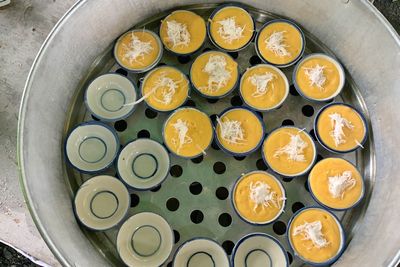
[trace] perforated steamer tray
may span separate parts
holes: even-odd
[[[234,183],[241,174],[254,170],[267,170],[259,150],[244,158],[236,158],[226,155],[214,145],[207,150],[206,156],[191,160],[181,159],[171,154],[171,168],[170,175],[160,187],[144,192],[131,191],[131,208],[127,214],[131,215],[144,211],[151,211],[159,214],[166,219],[174,230],[176,242],[170,258],[165,265],[171,267],[171,258],[177,247],[185,241],[194,237],[207,237],[217,240],[230,255],[235,243],[246,234],[259,231],[273,235],[283,244],[288,253],[291,266],[301,266],[303,262],[294,258],[289,248],[285,234],[287,223],[293,213],[304,206],[317,205],[308,191],[306,181],[307,175],[291,179],[280,177],[287,194],[285,211],[275,223],[265,226],[252,226],[242,221],[235,212],[231,204],[231,191]],[[296,93],[292,81],[293,67],[282,69],[288,78],[290,85],[290,93],[287,99],[279,109],[262,114],[268,132],[282,125],[294,125],[300,128],[304,128],[315,138],[313,127],[314,118],[319,109],[326,104],[307,101]],[[153,112],[142,102],[128,119],[111,124],[118,132],[122,145],[140,137],[149,137],[162,143],[162,125],[169,114]],[[370,137],[361,150],[341,156],[354,163],[364,176],[366,188],[365,199],[355,208],[346,212],[335,212],[344,226],[347,238],[347,243],[351,241],[357,225],[367,207],[374,182],[371,168],[374,157],[373,146]],[[98,75],[108,72],[118,72],[126,75],[125,71],[120,68],[112,57],[112,43],[105,53],[99,56],[81,87],[77,89],[66,124],[66,134],[76,123],[95,119],[87,110],[83,102],[83,94],[89,82]],[[192,90],[190,98],[186,105],[195,107],[207,113],[212,119],[227,107],[243,104],[236,89],[233,94],[215,102],[207,100]],[[115,247],[116,237],[119,226],[105,232],[93,232],[82,228],[86,235],[105,257],[116,265],[122,265]],[[349,103],[359,109],[368,117],[366,106],[360,93],[347,72],[344,91],[333,101]],[[208,39],[202,49],[190,57],[177,56],[165,51],[160,64],[175,66],[188,75],[191,64],[196,57],[204,51],[215,48]],[[252,43],[247,48],[237,53],[230,53],[239,64],[241,74],[250,66],[260,63]],[[323,52],[334,56],[326,47],[303,28],[306,38],[306,46],[305,55],[316,52]],[[80,184],[92,176],[79,173],[66,165],[65,169],[71,191],[76,192]],[[171,12],[167,11],[137,25],[133,28],[146,28],[158,33],[161,19]],[[257,24],[257,30],[264,22],[279,17],[268,12],[247,7]],[[217,5],[180,6],[179,9],[191,10],[207,19]],[[339,156],[328,152],[317,143],[318,160],[330,156]],[[143,74],[127,74],[139,88]],[[111,169],[107,173],[116,177],[116,169]]]

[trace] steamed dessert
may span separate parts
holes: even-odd
[[[191,81],[195,89],[199,91],[203,96],[211,98],[219,98],[227,95],[234,89],[237,84],[238,78],[239,77],[238,64],[232,58],[232,57],[225,53],[216,51],[210,51],[202,54],[196,58],[191,67],[190,74]]]
[[[186,76],[176,68],[168,66],[164,66],[151,70],[145,77],[142,83],[141,92],[145,99],[144,101],[152,108],[159,111],[170,111],[175,109],[185,103],[189,93],[189,82]]]
[[[272,170],[282,175],[290,177],[301,175],[305,173],[310,169],[314,162],[316,157],[316,150],[315,145],[311,137],[305,131],[295,127],[285,126],[287,127],[281,127],[271,132],[264,142],[263,149],[262,148],[263,157]]]
[[[230,51],[234,51],[239,50],[245,47],[251,40],[255,27],[253,20],[251,16],[247,11],[242,8],[235,6],[225,6],[215,11],[209,20],[209,32],[210,38],[215,45],[225,50]]]
[[[336,218],[329,212],[321,208],[306,208],[295,214],[290,223],[288,232],[290,245],[296,254],[305,261],[314,264],[328,264],[332,263],[336,260],[344,246],[344,235],[342,227]]]
[[[281,184],[276,177],[266,172],[260,171],[253,171],[242,176],[236,183],[233,192],[233,201],[234,207],[242,219],[248,222],[258,224],[266,224],[275,221],[283,211],[285,203],[285,192]]]
[[[162,19],[160,30],[160,36],[163,43],[166,48],[171,51],[178,54],[188,54],[192,53],[196,51],[201,47],[205,40],[206,36],[206,25],[204,19],[198,15],[193,12],[184,10],[178,10],[174,11],[163,20]]]
[[[246,70],[246,71],[242,76],[240,84],[240,93],[243,100],[247,105],[254,109],[261,111],[267,111],[276,108],[281,105],[288,95],[289,90],[289,86],[287,78],[280,70],[273,66],[264,64],[260,64]]]
[[[161,42],[159,38],[154,32],[148,30],[140,29],[136,29],[128,32],[122,35],[117,41],[114,48],[114,54],[115,58],[119,65],[128,70],[135,72],[143,72],[148,70],[155,66],[159,61],[162,55],[162,51]]]
[[[298,26],[287,20],[274,20],[266,23],[258,34],[256,40],[256,50],[262,59],[267,63],[284,67],[294,64],[301,56],[303,54],[305,45],[304,40],[304,35]]]
[[[309,99],[319,101],[325,101],[333,98],[340,93],[344,85],[344,72],[342,67],[335,59],[323,54],[313,54],[306,57],[299,62],[294,73],[293,79],[295,82],[296,89],[304,96]]]
[[[264,128],[263,123],[259,117],[256,114],[249,110],[244,108],[233,108],[224,112],[217,118],[216,135],[218,143],[222,149],[231,154],[236,155],[246,155],[257,149],[261,144],[264,134]]]
[[[329,208],[341,210],[351,208],[359,202],[363,196],[364,192],[364,184],[363,179],[360,173],[352,163],[340,158],[326,158],[316,164],[311,171],[308,179],[309,187],[314,198],[323,205]]]
[[[193,158],[202,154],[205,154],[205,151],[211,143],[213,138],[213,130],[211,121],[205,113],[193,108],[180,108],[170,115],[164,126],[163,132],[164,142],[170,151],[179,156],[187,158]]]
[[[366,128],[365,121],[360,113],[352,107],[345,104],[337,103],[330,104],[322,108],[317,116],[316,123],[316,135],[321,144],[325,147],[335,152],[342,153],[350,152],[362,146],[366,139],[367,132]]]

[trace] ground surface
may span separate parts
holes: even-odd
[[[52,0],[35,1],[26,0],[12,0],[12,5],[0,11],[0,34],[0,67],[8,64],[16,64],[16,68],[8,68],[20,71],[19,79],[12,79],[15,73],[8,73],[0,68],[0,124],[8,127],[0,127],[0,136],[3,136],[1,145],[0,162],[15,165],[16,172],[16,136],[17,112],[24,82],[31,64],[41,44],[55,23],[61,16],[76,0],[69,0],[60,1]],[[0,224],[5,220],[12,220],[16,226],[8,229],[0,229],[0,240],[7,237],[10,241],[14,238],[24,238],[24,233],[18,230],[26,227],[32,236],[40,236],[33,225],[21,196],[8,196],[13,199],[4,199],[6,189],[18,192],[8,187],[18,187],[18,183],[14,181],[10,183],[9,179],[17,177],[16,173],[11,173],[3,172],[0,177],[0,216]],[[38,266],[12,248],[0,243],[0,267],[17,266]],[[375,0],[374,4],[392,24],[396,30],[400,32],[400,0]],[[43,241],[39,242],[25,238],[27,240],[20,240],[19,246],[23,250],[30,245],[31,252],[53,265],[57,264],[45,246]],[[23,36],[23,44],[29,46],[17,49],[11,46],[10,38],[14,42]],[[6,61],[5,57],[1,57],[2,52],[15,55],[12,61]],[[21,222],[29,226],[20,227]],[[12,203],[6,207],[4,203]],[[37,242],[33,245],[29,242]],[[18,88],[18,90],[11,89]]]

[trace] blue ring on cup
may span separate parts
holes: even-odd
[[[254,249],[250,251],[246,254],[245,261],[245,267],[249,267],[247,263],[248,257],[253,253],[257,251],[259,251],[265,254],[268,258],[271,264],[272,267],[272,260],[270,256],[265,250],[261,249]]]
[[[288,222],[287,226],[286,235],[287,241],[291,250],[295,256],[299,258],[304,262],[313,266],[317,266],[320,267],[329,265],[333,264],[336,260],[338,260],[345,250],[346,244],[345,245],[346,239],[346,234],[342,225],[337,216],[330,211],[324,208],[315,206],[312,206],[308,207],[304,207],[294,213]],[[333,257],[324,262],[319,262],[321,263],[314,262],[307,260],[298,254],[294,248],[290,240],[290,228],[293,221],[296,216],[308,209],[316,209],[324,211],[330,214],[336,221],[341,234],[341,246],[339,249],[337,254]]]
[[[139,227],[132,233],[131,242],[131,246],[134,252],[138,255],[142,257],[150,257],[154,255],[160,249],[162,241],[162,237],[158,229],[151,225],[143,225]],[[139,252],[135,249],[134,242],[134,237],[137,231],[138,231],[143,228],[151,228],[157,232],[159,239],[160,240],[158,245],[157,246],[157,247],[152,253],[148,254],[143,254]]]
[[[300,27],[294,22],[290,20],[286,19],[273,19],[273,20],[266,22],[257,33],[255,39],[255,49],[256,53],[261,60],[266,64],[270,64],[279,68],[283,68],[288,67],[295,64],[303,55],[305,50],[306,44],[306,42],[304,34]],[[302,47],[300,52],[298,56],[290,62],[289,62],[285,64],[275,64],[269,61],[264,58],[259,50],[258,45],[258,40],[262,31],[269,25],[274,23],[278,23],[280,22],[287,23],[294,27],[299,31],[302,41]]]
[[[114,129],[112,128],[108,125],[104,123],[96,121],[87,121],[89,122],[84,122],[77,125],[73,127],[71,131],[68,133],[66,138],[65,139],[63,149],[64,147],[64,151],[63,153],[66,160],[69,165],[79,171],[83,173],[90,174],[95,174],[103,171],[107,169],[112,166],[119,152],[120,143],[119,140],[118,136]],[[98,169],[99,170],[87,171],[79,168],[72,164],[72,163],[69,159],[67,153],[67,142],[71,133],[79,127],[81,126],[85,126],[88,125],[97,125],[106,128],[114,135],[116,143],[116,148],[117,146],[116,152],[111,162],[102,168]]]
[[[253,222],[249,220],[248,220],[240,214],[236,207],[235,202],[234,196],[237,185],[240,180],[246,176],[251,174],[254,173],[264,173],[271,176],[275,178],[275,179],[281,187],[282,189],[283,196],[287,197],[285,188],[283,185],[276,176],[266,171],[256,170],[255,171],[251,171],[242,175],[237,178],[230,192],[231,198],[230,196],[230,200],[232,207],[232,208],[240,219],[246,223],[247,223],[254,226],[263,226],[271,224],[278,220],[279,217],[283,214],[286,207],[286,199],[283,201],[280,213],[274,219],[270,221],[265,223]]]
[[[222,53],[230,58],[235,62],[237,63],[234,58],[230,55],[228,53],[216,50],[209,50],[207,51],[202,53],[197,57],[194,60],[191,65],[190,68],[189,72],[190,82],[192,86],[199,95],[206,98],[211,99],[221,99],[227,96],[233,92],[238,86],[241,76],[239,69],[239,64],[237,64],[237,71],[238,75],[234,85],[233,85],[231,89],[228,90],[225,94],[218,96],[214,96],[205,94],[199,89],[195,86],[192,80],[192,70],[194,62],[198,59],[197,58],[205,54],[212,53]]]
[[[118,209],[119,205],[119,200],[116,195],[112,192],[108,190],[102,190],[104,191],[97,192],[90,200],[90,210],[93,215],[97,218],[102,219],[107,219],[111,217],[115,214]],[[117,206],[116,207],[114,211],[108,216],[103,217],[99,216],[93,211],[93,207],[92,207],[95,197],[103,193],[108,193],[112,195],[115,198]]]
[[[235,267],[234,260],[238,249],[243,242],[249,238],[257,236],[261,236],[267,238],[268,238],[275,242],[280,248],[285,257],[286,261],[286,267],[289,267],[289,259],[286,251],[280,242],[274,237],[270,235],[264,233],[258,232],[254,232],[256,233],[251,233],[246,235],[239,239],[239,240],[234,247],[232,251],[231,262],[232,267]]]
[[[331,106],[338,105],[345,106],[350,108],[358,114],[362,121],[364,125],[365,133],[363,138],[360,144],[363,146],[367,140],[369,132],[369,129],[367,121],[363,114],[357,109],[354,107],[346,103],[333,102],[328,104],[324,106],[320,109],[315,117],[314,122],[314,130],[316,138],[319,144],[323,147],[330,152],[332,152],[338,154],[344,154],[352,152],[357,150],[360,146],[358,145],[351,149],[343,151],[337,150],[333,148],[327,146],[322,140],[319,134],[317,126],[318,122],[318,120],[320,116],[324,110]]]
[[[79,157],[84,161],[91,164],[96,163],[100,161],[104,158],[107,153],[107,146],[103,140],[97,137],[87,137],[86,139],[85,137],[79,145],[78,150]],[[104,147],[104,152],[102,156],[97,160],[93,161],[89,161],[84,158],[81,154],[81,147],[84,142],[91,139],[94,139],[100,141],[100,142]]]
[[[255,112],[251,109],[245,106],[240,106],[242,107],[231,107],[227,108],[221,112],[218,116],[220,118],[228,112],[232,110],[239,109],[243,109],[252,113],[259,121],[261,125],[262,130],[262,134],[260,140],[256,146],[250,150],[246,152],[241,153],[233,152],[224,147],[219,140],[218,136],[217,127],[218,123],[216,121],[214,126],[215,132],[215,139],[216,143],[221,150],[227,154],[232,156],[241,157],[246,156],[254,152],[261,147],[266,132],[265,125],[261,117]]]
[[[264,139],[261,151],[262,158],[265,164],[275,173],[284,177],[293,178],[295,178],[303,175],[310,171],[314,165],[316,161],[317,157],[317,148],[315,143],[313,139],[310,134],[306,131],[294,126],[279,126],[270,132],[266,138]],[[308,136],[315,151],[314,156],[309,166],[303,172],[293,175],[284,174],[277,171],[273,168],[271,166],[268,162],[264,154],[264,150],[265,144],[269,136],[276,131],[281,129],[284,128],[293,128],[297,129],[302,132]]]
[[[128,79],[128,80],[132,85],[135,91],[136,95],[136,99],[138,98],[137,89],[137,88],[132,80],[127,76],[114,72],[108,72],[94,78],[89,82],[84,94],[84,102],[86,107],[90,113],[94,115],[99,119],[106,122],[111,122],[124,119],[130,116],[135,111],[136,107],[136,105],[132,105],[132,107],[131,109],[126,115],[122,116],[112,119],[108,119],[101,116],[100,116],[94,112],[93,111],[88,104],[87,95],[87,91],[90,85],[98,78],[102,76],[111,74],[116,75],[118,75],[124,78]]]
[[[143,153],[138,155],[133,159],[132,164],[132,170],[134,174],[138,177],[142,179],[148,179],[152,177],[157,172],[158,168],[158,161],[156,157],[152,154],[148,153]],[[142,176],[136,173],[134,166],[136,160],[142,156],[150,156],[155,162],[155,168],[153,172],[148,176]]]
[[[190,262],[193,257],[198,254],[204,254],[208,256],[211,260],[213,264],[213,267],[215,267],[215,262],[213,258],[209,253],[203,251],[199,251],[195,253],[190,256],[186,264],[186,267],[189,267]]]
[[[256,33],[256,26],[254,18],[251,15],[245,8],[245,6],[240,4],[241,3],[231,3],[229,4],[224,4],[216,8],[211,14],[207,22],[206,29],[207,27],[207,34],[212,44],[220,50],[224,51],[225,52],[237,52],[242,50],[249,46],[252,41],[255,37]],[[247,43],[241,47],[236,49],[229,49],[223,48],[215,42],[211,34],[211,24],[210,22],[217,13],[223,9],[229,7],[235,7],[241,9],[247,13],[250,17],[252,21],[253,25],[253,33],[251,37]]]
[[[315,195],[312,190],[310,182],[310,177],[311,171],[309,174],[307,178],[307,182],[309,190],[310,193],[312,197],[317,203],[323,207],[328,210],[339,211],[345,211],[353,208],[359,205],[363,199],[365,194],[365,183],[364,178],[361,174],[360,172],[354,164],[347,160],[343,158],[341,158],[353,166],[357,171],[360,174],[361,178],[362,188],[362,192],[359,199],[352,205],[346,208],[340,208],[342,209],[337,208],[333,208],[321,202]],[[320,161],[321,162],[330,158],[326,158]],[[314,167],[319,163],[320,162],[316,163]]]
[[[297,63],[294,69],[292,74],[292,78],[293,84],[297,92],[304,98],[312,102],[317,103],[328,101],[332,100],[333,99],[341,93],[345,85],[346,77],[345,72],[343,67],[337,59],[329,55],[322,53],[313,53],[304,57],[300,60]],[[335,94],[327,98],[323,99],[318,100],[320,99],[311,98],[305,95],[301,89],[297,82],[296,75],[299,70],[300,67],[303,62],[311,57],[319,57],[317,56],[328,57],[332,62],[336,62],[339,67],[339,71],[343,76],[343,83],[342,87],[335,92]]]

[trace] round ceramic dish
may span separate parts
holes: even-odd
[[[261,112],[275,109],[282,105],[289,93],[289,84],[286,75],[279,69],[271,65],[264,64],[260,64],[247,69],[240,79],[240,95],[244,103],[251,108]],[[265,102],[265,106],[261,106],[259,105]],[[276,85],[283,87],[283,90],[280,88]],[[271,101],[271,104],[267,103]]]
[[[277,67],[282,68],[290,66],[296,63],[302,56],[304,52],[306,44],[304,34],[300,27],[293,22],[289,20],[285,19],[274,19],[264,24],[258,32],[255,39],[255,49],[257,54],[261,59],[265,63],[273,65]],[[276,23],[289,24],[294,31],[294,32],[298,32],[299,36],[300,47],[297,52],[295,57],[291,60],[287,62],[278,63],[278,61],[274,62],[270,59],[266,58],[266,56],[261,52],[259,47],[261,42],[260,38],[264,38],[263,45],[265,45],[266,40],[268,40],[272,34],[269,37],[265,36],[265,30],[269,27]],[[273,34],[279,32],[273,31]],[[280,42],[286,38],[283,37]],[[284,32],[285,30],[280,31]],[[289,48],[290,46],[286,47]]]
[[[361,174],[353,164],[348,161],[344,159],[338,158],[325,158],[317,163],[310,172],[307,180],[308,186],[310,190],[311,195],[314,199],[318,203],[328,209],[339,211],[350,209],[356,207],[362,200],[364,196],[365,192],[365,187],[364,180]],[[361,183],[360,193],[356,195],[351,192],[347,192],[347,190],[358,190],[355,188],[353,189],[354,185],[349,185],[348,189],[343,191],[344,194],[335,198],[331,194],[329,187],[329,179],[341,174],[343,175],[345,171],[349,171],[356,174],[355,175],[351,175],[355,182]],[[344,201],[348,201],[348,198],[354,199],[351,204],[346,206],[340,203],[335,205],[326,203],[328,201],[335,201],[335,199],[340,199],[342,203]],[[315,186],[318,186],[319,193],[313,192],[316,190]],[[330,169],[324,164],[329,164],[329,160],[331,164]],[[341,166],[341,164],[348,165],[345,167]],[[323,199],[321,199],[321,194],[324,194]],[[349,197],[348,194],[353,194]],[[311,181],[316,180],[315,183]]]
[[[151,109],[162,112],[168,112],[177,109],[185,103],[189,95],[190,87],[190,82],[186,75],[176,68],[169,66],[162,66],[154,69],[147,73],[142,82],[140,90],[142,96],[149,95],[144,100]],[[157,85],[158,89],[152,93],[151,93]],[[158,75],[158,79],[153,77]]]
[[[163,47],[160,39],[157,34],[151,31],[143,29],[136,29],[127,32],[120,36],[116,42],[113,51],[116,62],[123,68],[131,72],[136,73],[142,73],[147,71],[151,69],[157,65],[161,59],[163,54]],[[124,55],[124,57],[128,57],[128,59],[121,59],[118,55]],[[151,55],[151,52],[157,50],[156,55]],[[146,55],[150,55],[153,57],[146,59]],[[138,51],[138,44],[143,48]],[[134,59],[129,58],[129,52]],[[125,49],[124,52],[120,51],[120,45],[122,50]],[[133,36],[136,36],[135,40],[133,42]],[[130,67],[128,63],[132,65]],[[136,35],[141,35],[139,37]]]
[[[166,50],[178,55],[190,55],[194,53],[202,47],[206,39],[207,30],[206,29],[206,25],[204,19],[200,16],[193,12],[185,10],[177,10],[172,12],[166,17],[162,20],[159,33],[162,41]],[[177,40],[172,40],[169,37],[168,32],[170,30],[172,35],[174,34],[180,36],[175,39]],[[183,36],[186,36],[189,35],[190,42],[187,42]]]
[[[173,263],[172,267],[197,267],[201,266],[206,267],[229,267],[229,262],[228,257],[225,251],[219,244],[214,241],[210,239],[204,238],[194,238],[182,244],[177,250],[174,256]]]
[[[292,79],[297,92],[305,98],[312,101],[318,101],[322,102],[331,100],[341,93],[345,83],[345,75],[344,70],[341,64],[335,59],[325,54],[318,53],[314,53],[306,56],[299,61],[296,65],[294,70]],[[299,71],[302,71],[303,65],[309,65],[311,66],[306,68],[312,68],[318,65],[312,63],[319,59],[325,60],[331,66],[327,69],[325,65],[320,66],[327,70],[322,70],[322,73],[330,71],[332,73],[331,67],[333,66],[336,70],[338,75],[338,79],[330,79],[329,76],[324,78],[326,78],[323,86],[331,86],[331,84],[337,84],[332,92],[327,95],[322,87],[322,90],[315,85],[312,87],[316,90],[318,97],[314,97],[304,91],[301,84],[305,81],[300,81],[298,77]],[[305,79],[307,83],[310,83],[309,78]]]
[[[237,86],[239,82],[239,77],[240,75],[238,65],[234,59],[228,54],[220,51],[211,50],[203,53],[198,56],[194,61],[191,66],[190,71],[190,79],[192,84],[195,89],[201,96],[212,99],[219,99],[224,97],[230,94]],[[200,88],[208,86],[207,90],[214,90],[212,85],[218,84],[216,80],[219,77],[212,77],[212,73],[221,72],[221,67],[213,63],[214,67],[210,66],[210,73],[205,72],[204,70],[210,61],[210,59],[213,55],[214,57],[221,56],[225,59],[226,65],[222,68],[235,76],[236,77],[231,77],[226,81],[226,85],[222,88],[216,90],[220,90],[224,89],[224,92],[218,94],[214,93],[207,93],[203,90]],[[207,77],[208,79],[208,83],[204,84],[202,80]],[[197,67],[200,71],[202,72],[198,73],[193,69]],[[204,75],[202,74],[204,71]],[[202,86],[200,87],[200,83]]]
[[[134,215],[124,222],[119,231],[117,237],[117,249],[120,256],[124,263],[129,266],[153,267],[162,265],[167,259],[171,253],[174,242],[174,238],[172,230],[169,224],[164,218],[157,214],[149,212],[143,212]]]
[[[162,131],[162,136],[164,143],[170,152],[179,157],[187,159],[192,159],[204,154],[211,144],[213,140],[214,136],[214,132],[210,118],[204,113],[194,108],[187,107],[183,107],[174,111],[166,120],[164,123]],[[205,136],[205,135],[209,135],[209,139],[203,147],[198,148],[198,143],[190,137],[191,142],[186,144],[189,145],[194,144],[194,146],[199,152],[185,155],[181,153],[178,153],[178,150],[171,147],[173,144],[173,140],[167,140],[166,131],[169,124],[170,120],[175,120],[175,116],[181,115],[185,116],[185,112],[195,111],[199,117],[194,118],[192,113],[186,120],[182,120],[182,118],[178,118],[175,122],[180,124],[185,123],[188,129],[187,131],[188,135],[193,134],[197,135],[193,139],[199,139]],[[180,139],[178,133],[177,139]],[[200,118],[204,121],[199,121]],[[184,137],[185,140],[188,137]],[[175,127],[175,132],[177,129]],[[173,125],[170,126],[174,127]]]
[[[297,211],[291,218],[288,223],[287,230],[287,236],[289,245],[294,254],[307,264],[315,266],[327,266],[332,264],[341,256],[344,251],[345,247],[345,233],[341,224],[337,217],[329,211],[319,207],[306,207]],[[335,255],[326,261],[320,262],[311,261],[305,258],[296,251],[291,239],[291,228],[294,220],[304,212],[308,211],[313,210],[321,211],[325,213],[324,219],[328,219],[325,216],[329,216],[331,218],[336,222],[340,236],[340,242],[339,247]],[[324,225],[321,230],[324,231]],[[325,230],[326,233],[330,232]],[[312,223],[309,220],[308,223]]]
[[[211,15],[207,23],[207,31],[209,38],[214,45],[218,48],[224,51],[229,52],[234,52],[239,51],[245,48],[250,44],[254,34],[255,30],[255,23],[251,15],[244,9],[238,5],[228,4],[215,9]],[[230,41],[225,41],[221,34],[224,33],[226,39],[230,34],[233,38],[237,32],[241,32],[240,35],[243,35],[243,31],[244,33],[243,40],[239,39]],[[220,37],[224,40],[218,41],[216,39],[214,34],[220,34]],[[242,27],[240,22],[237,26],[236,20],[238,17],[241,22],[246,22]],[[232,30],[233,27],[234,32],[231,34],[225,32],[225,30]],[[224,11],[228,14],[221,15]],[[227,47],[232,44],[233,42],[233,47]],[[240,14],[234,14],[235,11]],[[221,22],[225,22],[222,25]]]
[[[242,175],[242,176],[237,179],[232,190],[231,199],[232,205],[235,211],[242,220],[253,225],[266,225],[271,223],[278,219],[284,210],[286,202],[286,193],[284,188],[281,183],[276,177],[272,175],[267,172],[261,171],[253,171]],[[254,183],[251,180],[249,186],[256,185],[256,182],[262,180],[271,188],[279,188],[281,196],[281,199],[277,199],[278,203],[278,210],[273,218],[265,221],[258,221],[252,220],[246,217],[240,210],[237,204],[237,195],[241,193],[236,190],[241,190],[242,192],[245,190],[242,186],[240,189],[238,187],[240,183],[247,179],[254,174],[259,174],[261,177]],[[254,203],[249,199],[249,203],[245,203],[245,206],[240,207],[243,210],[254,210]],[[270,208],[274,208],[274,204],[270,201],[266,203],[267,207],[261,206],[264,204],[259,204],[256,208],[264,210]],[[246,199],[250,198],[250,189],[248,193],[246,190]],[[268,183],[267,181],[269,177],[273,180]],[[275,183],[271,186],[271,182]]]
[[[231,259],[232,267],[269,267],[276,266],[280,267],[289,266],[289,261],[288,256],[286,252],[280,242],[272,236],[264,233],[255,232],[247,235],[241,238],[236,244],[233,250]]]
[[[138,139],[135,141],[131,142],[125,146],[118,156],[117,167],[119,177],[129,186],[137,190],[147,190],[155,187],[161,184],[167,177],[169,171],[170,163],[169,155],[166,149],[159,143],[150,139]]]
[[[330,103],[319,110],[315,118],[314,122],[314,126],[316,137],[319,143],[326,149],[331,152],[340,154],[349,153],[354,151],[361,147],[362,148],[366,141],[368,136],[368,129],[366,120],[363,114],[355,108],[348,104],[344,103]],[[354,147],[344,150],[340,150],[336,148],[330,146],[326,144],[323,140],[319,131],[318,124],[319,126],[319,121],[321,117],[324,112],[328,112],[329,109],[336,106],[342,106],[346,108],[345,112],[347,116],[355,114],[357,115],[355,118],[362,122],[364,132],[363,136],[360,141],[354,143]],[[332,127],[332,125],[330,121],[329,126]]]
[[[130,196],[125,186],[115,177],[105,175],[101,175],[91,178],[81,185],[76,194],[74,201],[74,208],[77,219],[86,227],[95,230],[103,231],[111,228],[117,225],[125,216],[130,206]]]
[[[283,176],[288,177],[295,177],[300,176],[308,172],[312,167],[316,160],[317,156],[317,152],[315,144],[311,136],[305,131],[296,127],[290,126],[283,126],[274,130],[268,135],[263,143],[262,150],[261,154],[265,163],[275,172]],[[265,147],[267,146],[269,142],[273,142],[274,141],[270,141],[272,137],[273,136],[279,131],[283,130],[286,129],[293,129],[297,131],[297,133],[303,133],[309,141],[312,147],[312,158],[309,164],[301,171],[293,173],[288,173],[284,172],[281,170],[279,170],[277,166],[268,161],[268,157],[264,154],[268,153],[268,149]],[[292,141],[288,141],[290,142],[286,144],[281,144],[282,146],[281,148],[288,145]],[[293,161],[289,159],[288,159],[286,164],[291,164],[289,163]],[[307,147],[303,148],[307,150]],[[284,151],[282,154],[286,154]]]
[[[232,107],[225,110],[221,113],[217,119],[215,129],[215,134],[216,138],[215,139],[217,144],[220,148],[222,150],[227,154],[239,157],[247,156],[257,150],[262,144],[265,133],[265,126],[263,121],[260,116],[248,108],[244,107]],[[224,116],[228,116],[230,112],[239,111],[243,111],[249,114],[249,116],[253,116],[254,120],[259,123],[259,127],[253,127],[252,122],[247,122],[248,118],[243,119],[245,120],[240,121],[241,123],[246,122],[246,128],[249,128],[250,132],[252,132],[256,130],[260,130],[261,132],[259,135],[259,140],[255,139],[258,142],[254,142],[254,145],[246,151],[240,152],[229,149],[222,143],[227,141],[220,140],[220,124],[217,120],[223,120]],[[243,135],[247,135],[246,131]],[[253,140],[255,138],[249,138]]]
[[[71,131],[66,140],[65,145],[65,152],[67,160],[73,167],[82,172],[91,173],[99,172],[109,167],[110,167],[117,155],[119,147],[119,140],[116,133],[112,128],[105,124],[98,122],[90,121],[92,122],[85,122],[78,125]]]
[[[137,96],[135,87],[131,81],[126,77],[116,73],[107,73],[96,78],[90,83],[85,93],[85,104],[92,114],[98,118],[105,121],[113,121],[122,119],[127,117],[134,111],[135,105],[126,105],[124,104],[136,102]]]

